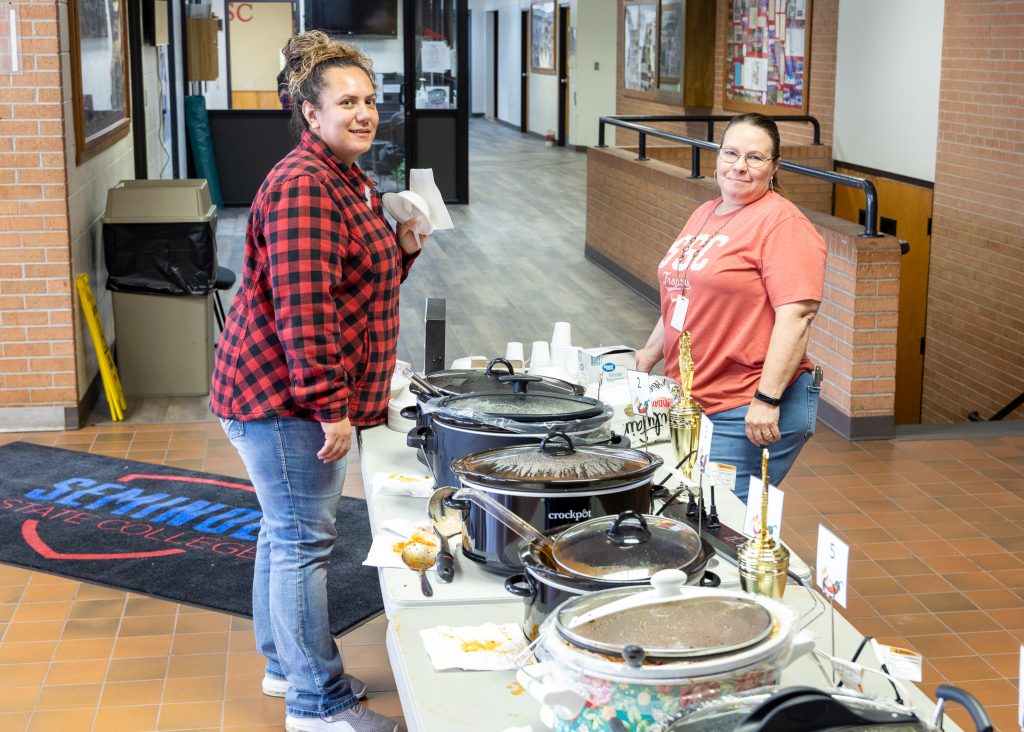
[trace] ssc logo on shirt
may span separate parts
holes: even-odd
[[[712,246],[723,246],[730,240],[727,234],[717,234],[713,236],[709,234],[699,234],[695,237],[691,235],[686,235],[679,238],[670,249],[668,254],[662,262],[662,267],[671,266],[676,272],[689,271],[699,271],[709,264],[709,258],[705,256]]]

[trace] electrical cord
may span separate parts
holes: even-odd
[[[663,503],[661,507],[653,515],[660,516],[668,507],[674,503],[677,498],[685,492],[689,491],[689,487],[683,486],[668,497]],[[679,470],[686,461],[698,451],[694,450],[685,456],[674,466],[673,470]],[[657,484],[657,488],[663,488],[665,483],[669,481],[674,476],[671,470],[668,475],[663,479],[661,483]]]

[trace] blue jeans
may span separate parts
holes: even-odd
[[[769,479],[772,485],[780,485],[792,467],[802,447],[814,435],[820,388],[813,385],[812,373],[805,371],[784,391],[780,407],[779,428],[781,439],[769,446]],[[724,463],[736,467],[735,495],[745,502],[748,496],[750,476],[761,477],[761,448],[749,441],[744,430],[748,404],[709,416],[714,425],[709,461],[715,463]]]
[[[324,717],[344,710],[358,703],[343,672],[342,658],[329,629],[326,581],[330,556],[337,536],[335,521],[343,487],[346,459],[325,466],[316,456],[325,436],[318,422],[293,418],[271,418],[252,421],[221,420],[224,431],[244,462],[256,492],[263,514],[257,544],[253,588],[253,618],[257,647],[267,661],[266,674],[291,682],[286,697],[286,714],[301,717]]]

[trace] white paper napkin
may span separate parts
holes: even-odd
[[[406,495],[421,498],[428,498],[433,494],[434,481],[431,476],[423,474],[386,473],[380,472],[374,475],[371,481],[371,489],[374,494]]]
[[[367,556],[362,565],[379,567],[402,568],[406,567],[401,558],[402,549],[411,541],[430,545],[439,549],[439,542],[428,521],[425,525],[418,525],[408,521],[398,519],[382,522],[382,530],[375,535]]]
[[[420,635],[427,653],[436,671],[455,668],[466,670],[506,670],[515,668],[514,659],[526,648],[526,639],[520,626],[515,623],[501,624],[488,623],[478,626],[442,626],[421,630]]]
[[[425,201],[429,208],[429,218],[434,230],[445,230],[455,228],[441,193],[435,184],[432,169],[409,169],[410,190],[420,195]]]

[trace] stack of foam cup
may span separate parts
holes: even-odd
[[[533,341],[531,349],[531,354],[529,364],[531,369],[547,367],[551,365],[551,360],[549,348],[549,343],[545,341]]]
[[[551,363],[556,366],[564,367],[571,348],[571,327],[569,322],[560,321],[555,323],[551,340],[551,354],[550,352]]]

